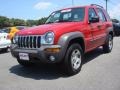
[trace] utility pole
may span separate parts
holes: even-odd
[[[105,0],[106,4],[106,11],[108,11],[108,1],[110,0]]]
[[[74,0],[72,0],[72,6],[74,6]]]

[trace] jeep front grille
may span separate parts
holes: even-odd
[[[40,48],[41,44],[41,36],[35,36],[29,35],[31,36],[20,36],[19,35],[17,44],[19,48],[28,48],[32,49],[36,48]]]

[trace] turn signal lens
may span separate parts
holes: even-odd
[[[60,48],[48,48],[46,49],[45,50],[45,51],[53,53],[57,53],[60,52]]]

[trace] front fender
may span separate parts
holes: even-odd
[[[70,41],[76,38],[84,38],[84,35],[80,32],[76,31],[78,32],[73,32],[67,33],[61,36],[58,41],[58,45],[62,46],[61,47],[61,52],[60,50],[61,54],[60,57],[66,56],[65,55]]]

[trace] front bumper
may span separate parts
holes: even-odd
[[[27,53],[29,56],[29,61],[32,62],[36,62],[51,63],[57,63],[62,61],[64,57],[63,52],[64,54],[64,50],[61,49],[63,48],[59,45],[51,45],[45,46],[47,45],[43,46],[39,47],[41,48],[35,49],[25,49],[19,48],[15,45],[11,45],[11,49],[10,47],[12,56],[18,59],[21,59],[19,57],[19,53]],[[45,50],[49,48],[59,48],[60,50],[60,51],[55,53],[51,52],[48,52]],[[51,60],[50,58],[51,56],[54,57],[54,60]]]

